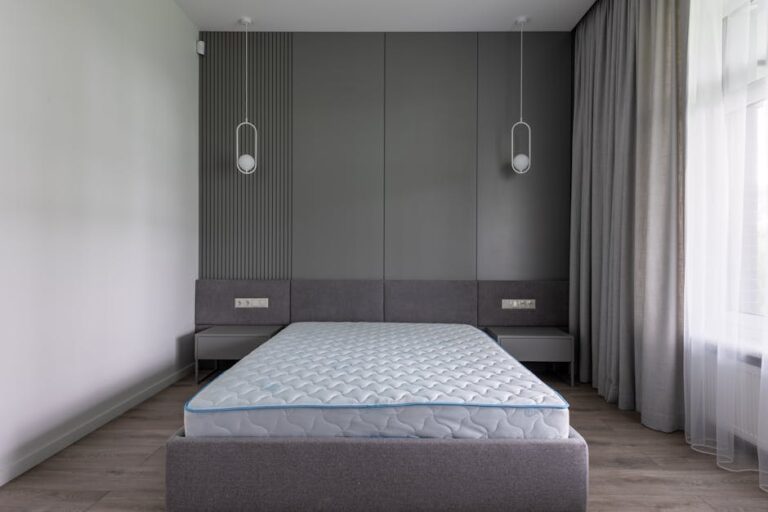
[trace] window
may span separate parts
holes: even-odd
[[[723,64],[723,94],[725,99],[728,145],[731,150],[732,166],[743,167],[742,181],[730,184],[737,190],[729,213],[742,229],[731,231],[732,257],[741,258],[738,282],[734,283],[731,305],[732,311],[745,315],[768,317],[768,6],[766,0],[736,0],[726,4],[727,13],[724,19]],[[749,331],[750,318],[740,318]]]
[[[688,95],[685,191],[685,347],[686,437],[693,446],[717,455],[717,464],[732,471],[759,470],[761,488],[768,490],[768,358],[768,85],[768,0],[692,0],[688,61]]]

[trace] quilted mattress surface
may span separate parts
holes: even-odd
[[[185,431],[187,436],[374,437],[559,439],[569,437],[568,404],[558,393],[546,385],[481,331],[469,325],[380,323],[324,323],[308,322],[292,324],[255,350],[204,388],[185,405]]]

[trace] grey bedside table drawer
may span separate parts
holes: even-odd
[[[575,345],[573,337],[568,333],[560,329],[552,327],[488,327],[487,330],[503,349],[520,362],[536,362],[569,363],[571,386],[575,385],[574,379],[575,373]]]
[[[241,359],[262,344],[270,339],[270,336],[222,336],[217,338],[207,337],[201,337],[196,340],[196,353],[198,359]]]
[[[500,346],[514,357],[520,361],[541,362],[571,362],[573,357],[573,344],[571,340],[559,338],[533,338],[529,339],[500,337],[498,341]]]

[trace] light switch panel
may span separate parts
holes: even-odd
[[[269,298],[235,298],[234,305],[235,308],[269,308]]]
[[[502,309],[509,310],[536,310],[536,299],[502,299],[501,304]]]

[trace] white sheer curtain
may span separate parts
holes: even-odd
[[[759,470],[761,488],[768,491],[768,82],[768,0],[691,0],[689,34],[685,246],[685,369],[686,437],[692,448],[716,455],[718,466],[731,471]]]

